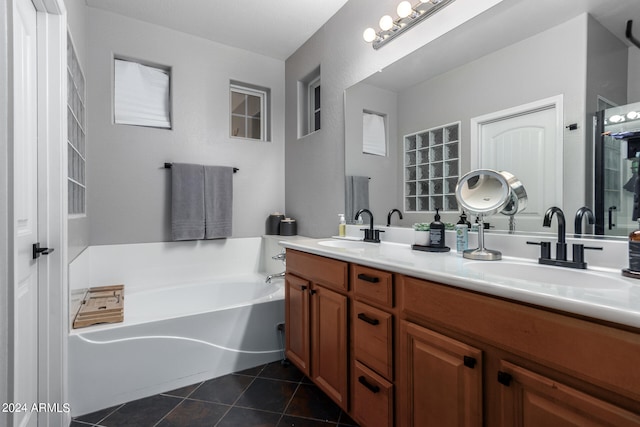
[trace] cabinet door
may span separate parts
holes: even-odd
[[[608,426],[613,427],[640,426],[640,416],[632,413],[545,377],[505,361],[501,361],[499,380],[503,385],[501,389],[501,426],[506,427],[530,427],[545,426],[564,427],[585,426]]]
[[[310,282],[290,274],[286,274],[285,279],[285,345],[287,358],[295,364],[305,375],[309,376],[310,362],[310,339],[309,316],[309,300]]]
[[[311,372],[312,378],[317,385],[345,410],[347,410],[347,363],[348,359],[347,350],[347,297],[338,293],[314,284],[311,294],[312,340],[312,368]]]
[[[420,326],[404,321],[401,324],[400,348],[399,357],[401,365],[400,382],[402,389],[399,401],[402,402],[400,421],[402,425],[420,427],[436,426],[441,427],[463,427],[482,426],[482,351]]]

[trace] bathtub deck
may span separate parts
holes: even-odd
[[[75,418],[70,427],[135,425],[192,427],[201,425],[214,426],[249,426],[253,425],[272,426],[353,426],[357,424],[293,366],[282,366],[279,361],[272,363],[188,386],[175,390],[113,407]]]

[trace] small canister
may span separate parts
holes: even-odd
[[[285,218],[280,221],[280,235],[285,236],[293,236],[297,234],[297,224],[295,219],[289,218]]]
[[[265,234],[270,235],[276,235],[280,234],[280,221],[286,218],[284,215],[278,212],[269,215],[266,221],[266,230]]]

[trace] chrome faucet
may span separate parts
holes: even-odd
[[[544,216],[543,225],[545,227],[550,227],[552,218],[555,213],[556,215],[558,226],[557,230],[558,240],[556,244],[556,260],[566,261],[566,244],[565,240],[566,230],[566,226],[564,214],[560,208],[553,206],[547,210]]]
[[[386,226],[389,227],[391,224],[391,218],[393,214],[397,212],[400,220],[404,219],[403,218],[402,212],[398,209],[394,208],[388,214],[387,218],[387,222]]]
[[[272,274],[268,275],[265,281],[265,283],[271,283],[272,279],[275,278],[285,277],[286,273],[286,271],[283,271],[283,272],[276,274]]]
[[[538,262],[541,264],[573,268],[585,269],[588,265],[584,260],[584,249],[598,250],[602,250],[602,247],[587,247],[582,244],[572,244],[573,258],[571,261],[567,260],[566,250],[567,246],[565,241],[566,227],[564,214],[560,208],[554,206],[548,209],[544,215],[543,226],[550,227],[553,215],[555,214],[558,222],[558,241],[556,244],[556,260],[552,259],[550,250],[551,242],[527,242],[527,244],[541,245],[541,255]],[[587,208],[581,208],[576,215],[576,234],[579,234],[582,217],[585,214],[593,216],[592,212]]]
[[[584,216],[586,215],[588,223],[592,225],[595,223],[595,217],[592,210],[587,207],[583,206],[577,210],[575,217],[574,226],[574,234],[579,237],[582,233],[582,221]]]
[[[369,229],[362,229],[364,232],[364,241],[367,242],[380,243],[379,234],[381,232],[385,232],[382,230],[378,230],[374,229],[374,219],[372,213],[367,209],[359,209],[355,215],[354,220],[358,220],[363,213],[369,214],[370,220]]]

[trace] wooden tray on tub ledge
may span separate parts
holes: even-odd
[[[80,328],[102,323],[115,323],[122,322],[124,318],[124,284],[89,288],[83,300],[73,323],[73,329]]]

